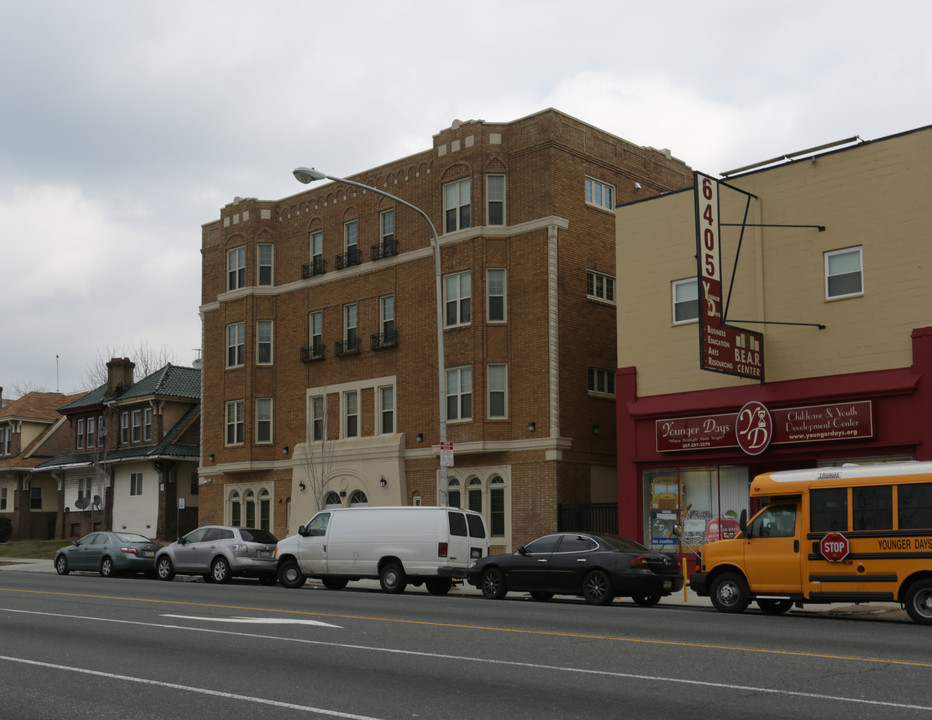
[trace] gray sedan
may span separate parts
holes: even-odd
[[[154,558],[160,546],[144,536],[135,533],[98,531],[91,533],[56,552],[54,563],[56,571],[61,575],[66,575],[71,571],[94,571],[106,578],[122,572],[145,573],[149,576],[154,576]]]
[[[275,585],[277,572],[275,554],[277,538],[264,529],[224,526],[206,526],[194,530],[158,552],[155,559],[155,568],[159,579],[171,581],[176,574],[187,575],[201,575],[208,582],[226,583],[234,576],[257,577],[264,585]]]

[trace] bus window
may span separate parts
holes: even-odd
[[[908,484],[900,485],[898,489],[898,515],[899,529],[925,529],[932,528],[932,483],[922,483],[920,484]]]
[[[853,520],[853,530],[893,530],[892,486],[877,486],[855,487],[852,490]]]
[[[810,532],[822,532],[843,531],[847,530],[847,488],[826,488],[824,489],[812,489],[810,493]]]

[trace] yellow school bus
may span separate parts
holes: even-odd
[[[932,461],[868,465],[858,465],[766,473],[754,478],[749,494],[766,504],[749,522],[743,512],[740,520],[741,532],[736,538],[704,544],[699,553],[699,571],[690,578],[690,588],[699,596],[709,596],[719,612],[741,613],[753,599],[766,614],[781,614],[796,604],[881,601],[901,603],[915,623],[932,624]]]

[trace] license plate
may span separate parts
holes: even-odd
[[[267,558],[271,557],[271,552],[269,551],[265,551],[262,550],[258,551],[257,556],[261,558]]]
[[[154,557],[154,551],[143,551],[142,556],[145,557]]]
[[[664,589],[668,589],[672,588],[672,581],[668,580],[667,580],[665,581],[664,582]]]

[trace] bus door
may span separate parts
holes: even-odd
[[[751,592],[757,594],[799,594],[802,590],[803,554],[804,549],[800,540],[800,521],[799,504],[795,502],[770,505],[758,514],[747,526],[745,550],[745,567]]]

